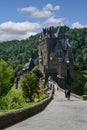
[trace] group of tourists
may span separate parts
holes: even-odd
[[[55,92],[55,88],[54,84],[47,84],[47,90],[51,90],[52,94],[52,98],[54,98]],[[67,98],[67,100],[70,100],[70,96],[71,94],[69,89],[65,89],[65,98]],[[57,92],[59,90],[58,86],[57,88]]]
[[[70,91],[69,89],[65,89],[65,98],[67,98],[67,100],[70,100],[70,94],[71,96]],[[55,92],[55,88],[53,84],[52,91],[52,97],[54,97]]]
[[[70,90],[69,89],[65,89],[65,96],[69,101],[70,99]]]
[[[54,98],[55,92],[55,88],[54,81],[51,81],[49,80],[46,85],[45,91],[52,92],[52,98]],[[70,100],[70,90],[69,89],[65,89],[65,98],[67,98],[67,100]],[[56,89],[58,92],[59,88],[58,85]]]

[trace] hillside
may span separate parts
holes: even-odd
[[[35,65],[38,65],[38,55],[39,39],[39,34],[37,34],[37,35],[29,37],[28,39],[19,41],[15,40],[13,41],[9,41],[1,43],[0,44],[0,58],[1,58],[7,62],[15,71],[15,74],[14,79],[22,73],[22,70],[25,63],[28,62],[30,57],[33,58]],[[70,29],[69,27],[63,26],[62,28],[62,32],[66,34],[67,38],[68,36],[70,40],[70,44],[72,45],[72,50],[74,58],[74,63],[76,72],[78,69],[78,71],[83,72],[86,70],[87,70],[87,28],[77,29]],[[84,79],[83,82],[81,77],[80,77],[78,85],[79,83],[82,89],[83,88],[86,81],[84,83]],[[75,88],[75,83],[74,85],[74,90]],[[76,86],[78,86],[77,84]],[[84,73],[83,74],[84,76]],[[76,84],[76,81],[75,82]]]
[[[69,38],[70,40],[70,42],[72,46],[72,50],[74,58],[74,63],[76,67],[76,69],[82,70],[86,70],[87,68],[87,28],[84,28],[80,29],[69,29],[66,34]]]
[[[30,57],[34,59],[35,64],[37,64],[38,50],[39,38],[39,34],[37,34],[37,35],[29,37],[29,39],[19,41],[15,40],[16,41],[11,41],[0,43],[0,58],[1,58],[7,62],[10,66],[12,66],[15,71],[15,77],[18,75],[20,75],[22,71],[22,69],[25,63],[28,62]]]

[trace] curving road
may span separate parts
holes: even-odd
[[[59,90],[60,91],[56,91],[55,94],[54,98],[51,102],[46,108],[45,110],[36,115],[21,122],[17,124],[5,129],[6,130],[87,130],[87,101],[83,101],[79,99],[77,99],[73,97],[72,96],[69,102],[65,97],[64,93]]]

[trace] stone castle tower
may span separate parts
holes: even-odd
[[[39,44],[39,67],[43,73],[44,73],[49,76],[52,75],[57,75],[57,77],[64,78],[65,80],[69,80],[69,78],[73,78],[73,59],[71,46],[69,42],[69,40],[65,35],[63,31],[61,26],[57,27],[59,28],[52,27],[43,29],[40,35]]]

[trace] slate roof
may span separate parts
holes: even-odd
[[[61,44],[58,42],[57,43],[53,49],[53,52],[56,52],[54,53],[58,52],[63,51]]]

